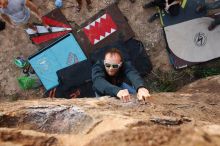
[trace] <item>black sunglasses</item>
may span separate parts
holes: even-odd
[[[116,64],[104,63],[105,67],[108,68],[113,67],[111,68],[116,69],[120,68],[121,64],[120,62],[120,64]]]

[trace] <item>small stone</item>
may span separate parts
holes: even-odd
[[[151,117],[150,120],[152,122],[163,125],[178,125],[182,124],[182,120],[179,118],[173,117],[163,116],[159,117],[157,116],[153,116],[155,117]]]

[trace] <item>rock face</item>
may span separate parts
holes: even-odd
[[[193,146],[197,145],[204,146],[220,146],[220,135],[219,131],[220,127],[220,91],[216,90],[219,86],[220,75],[213,77],[198,81],[187,86],[175,93],[167,93],[153,94],[151,100],[146,104],[140,103],[134,97],[130,103],[124,103],[114,98],[103,97],[98,99],[92,98],[65,100],[67,99],[50,99],[22,100],[14,102],[4,102],[0,104],[0,145],[9,146],[13,145],[49,146],[47,145],[64,146],[124,146],[128,145],[135,146],[171,146],[175,145],[184,146]]]
[[[64,133],[71,134],[69,133],[77,134],[85,128],[91,123],[93,119],[88,115],[78,108],[73,106],[51,105],[47,106],[31,106],[26,108],[23,115],[16,116],[20,117],[24,117],[23,118],[18,120],[20,126],[22,123],[23,128],[28,127],[29,129],[33,129],[37,131],[43,132],[54,133]]]

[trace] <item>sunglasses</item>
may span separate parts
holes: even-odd
[[[123,64],[122,63],[118,64],[113,64],[107,63],[105,62],[104,64],[106,68],[108,68],[113,67],[111,68],[116,69],[121,68],[119,67]]]

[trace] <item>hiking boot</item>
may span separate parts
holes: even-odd
[[[203,12],[207,9],[206,8],[204,4],[199,4],[196,9],[196,12],[199,13]]]
[[[130,0],[131,3],[135,3],[135,0]]]
[[[211,23],[208,27],[209,32],[210,31],[215,30],[213,29],[217,26],[216,25],[215,23]]]
[[[152,15],[148,20],[149,23],[151,23],[157,19],[158,19],[160,15],[158,14],[160,13],[156,13]]]
[[[148,2],[150,3],[146,3],[143,7],[145,9],[155,7],[155,6],[153,2]]]

